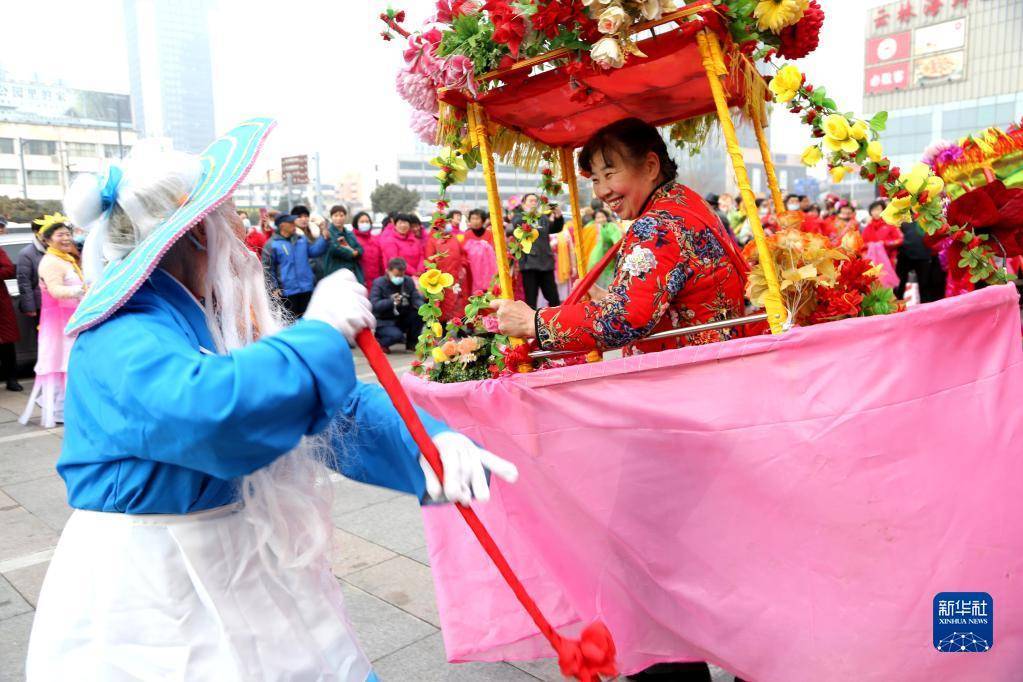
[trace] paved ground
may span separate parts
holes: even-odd
[[[418,504],[412,498],[341,479],[337,481],[333,516],[336,528],[337,550],[333,569],[346,594],[348,611],[363,645],[382,681],[501,681],[562,680],[553,661],[514,664],[446,664]],[[63,430],[20,425],[16,418],[25,405],[29,383],[24,394],[0,391],[0,682],[22,681],[25,652],[39,591],[60,532],[71,512],[66,503],[64,484],[53,469],[60,449]],[[408,367],[410,355],[391,355],[392,364],[401,371]],[[360,357],[357,368],[362,380],[372,380],[372,374]],[[715,681],[733,679],[716,671]]]

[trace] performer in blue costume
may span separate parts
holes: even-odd
[[[517,476],[516,468],[421,412],[446,467],[443,484],[432,474],[383,390],[357,381],[348,342],[374,321],[365,290],[346,270],[326,278],[317,286],[304,319],[285,329],[279,307],[267,296],[260,261],[244,246],[244,229],[229,197],[251,165],[273,122],[256,118],[216,141],[199,157],[139,149],[101,178],[78,178],[65,199],[65,209],[77,224],[89,226],[84,262],[88,291],[67,328],[77,335],[69,365],[63,451],[57,465],[75,510],[65,527],[44,582],[33,627],[27,664],[28,680],[369,680],[376,679],[347,622],[340,589],[326,561],[332,535],[329,466],[350,477],[434,500],[488,499],[487,470],[510,482]]]

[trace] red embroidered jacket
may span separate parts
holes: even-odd
[[[613,281],[604,300],[540,309],[536,315],[537,340],[543,350],[586,350],[625,347],[626,354],[655,351],[723,340],[742,335],[738,328],[729,328],[657,341],[641,342],[642,338],[659,331],[742,316],[744,312],[744,292],[748,267],[733,241],[725,235],[719,219],[693,190],[676,182],[668,182],[653,193],[641,215],[629,228],[618,256]]]

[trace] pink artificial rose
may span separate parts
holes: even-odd
[[[459,354],[458,351],[458,343],[454,340],[448,340],[442,345],[441,349],[443,353],[449,357],[453,357]]]
[[[396,88],[399,95],[415,109],[424,112],[435,113],[439,110],[436,89],[431,80],[426,76],[406,68],[399,71],[396,81]]]
[[[494,315],[488,315],[482,319],[483,325],[487,332],[492,333],[498,333],[499,329],[499,323],[497,317]]]
[[[408,70],[434,79],[443,66],[436,54],[441,38],[441,32],[435,28],[424,34],[417,33],[410,36],[408,42],[408,47],[403,53]]]
[[[434,114],[426,111],[418,110],[413,110],[411,114],[410,127],[420,140],[427,144],[433,145],[437,144],[438,121]]]
[[[462,88],[466,88],[475,96],[477,92],[474,78],[474,66],[471,59],[463,55],[454,55],[443,61],[442,82],[445,87]]]

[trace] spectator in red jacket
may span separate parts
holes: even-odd
[[[903,242],[903,234],[900,228],[890,225],[881,218],[881,214],[885,207],[884,201],[875,201],[870,205],[869,210],[871,219],[863,230],[863,236],[864,242],[880,242],[884,245],[886,252],[894,267],[897,259],[899,248]]]
[[[19,330],[12,301],[6,286],[0,286],[0,368],[8,391],[22,391],[23,389],[17,379],[17,368],[15,344],[20,338]],[[6,280],[15,278],[17,269],[4,250],[0,248],[0,284]],[[6,219],[0,215],[0,234],[4,234],[6,230]]]
[[[275,210],[273,211],[261,211],[260,218],[260,224],[249,228],[246,235],[245,242],[248,248],[261,258],[264,246],[271,237],[274,231],[273,227],[275,218],[281,213]]]
[[[361,266],[367,287],[371,287],[375,280],[384,274],[385,268],[381,253],[381,229],[373,227],[372,218],[368,213],[363,211],[356,214],[353,218],[352,223],[355,229],[356,238],[364,250],[361,260]]]

